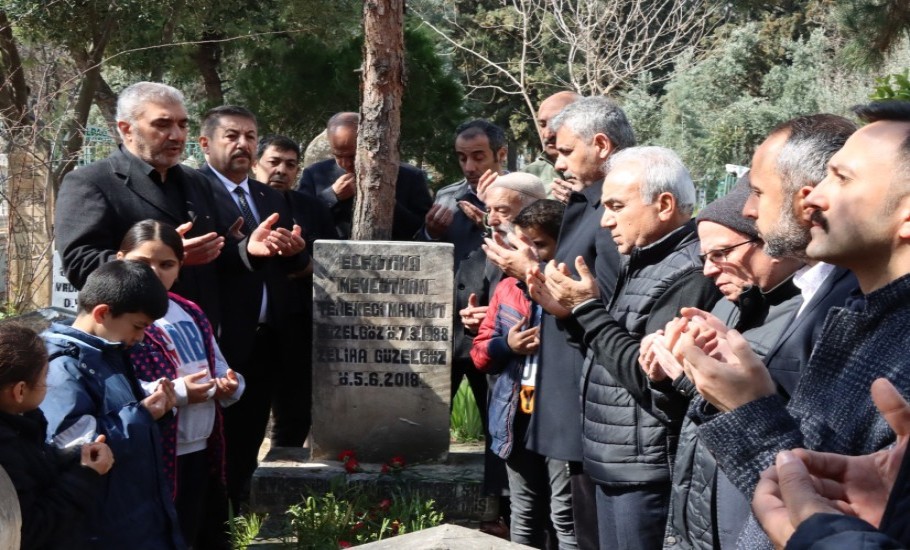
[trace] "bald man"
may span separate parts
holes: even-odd
[[[318,199],[331,211],[336,231],[343,240],[351,237],[354,196],[356,189],[354,166],[356,152],[359,115],[353,112],[343,112],[332,115],[327,124],[327,136],[334,158],[318,162],[304,169],[297,189],[304,194]],[[402,241],[409,240],[421,229],[426,214],[432,204],[432,200],[424,173],[416,167],[400,162],[395,193],[396,201],[393,219],[392,240]]]
[[[564,174],[555,168],[555,162],[558,156],[558,152],[556,148],[556,133],[549,128],[549,121],[564,108],[582,97],[577,93],[569,91],[561,91],[546,98],[540,105],[537,113],[536,122],[538,130],[544,149],[535,161],[524,167],[521,171],[533,174],[540,178],[548,191],[554,179],[564,179]]]

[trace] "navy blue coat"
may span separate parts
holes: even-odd
[[[9,476],[16,490],[22,515],[21,547],[29,549],[74,548],[73,533],[77,532],[85,516],[99,495],[103,480],[93,469],[80,467],[78,449],[71,453],[63,453],[45,442],[47,421],[39,409],[20,415],[0,412],[0,464]]]
[[[49,439],[67,429],[84,416],[93,417],[97,423],[96,434],[105,436],[115,458],[115,466],[104,478],[105,486],[103,498],[96,499],[92,510],[83,525],[83,532],[73,538],[93,548],[158,549],[185,548],[177,521],[170,490],[163,471],[163,454],[158,427],[152,416],[140,403],[144,394],[126,358],[122,344],[109,342],[62,324],[54,323],[43,335],[51,359],[47,378],[48,392],[41,408],[48,420],[47,434]]]
[[[815,514],[800,525],[786,546],[786,550],[867,550],[902,549],[910,546],[910,453],[905,453],[901,468],[891,493],[878,529],[858,518],[832,514]]]

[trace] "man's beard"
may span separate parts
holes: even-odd
[[[762,236],[765,243],[764,250],[769,256],[776,258],[788,257],[806,259],[806,249],[811,239],[811,234],[809,228],[803,226],[787,211],[780,219],[778,224],[772,232]]]

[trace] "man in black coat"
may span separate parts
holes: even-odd
[[[215,325],[220,318],[213,260],[221,253],[226,239],[215,230],[214,206],[204,187],[204,180],[194,171],[178,164],[186,143],[188,119],[182,92],[161,83],[140,82],[125,89],[118,98],[116,120],[123,144],[107,158],[70,172],[65,178],[58,194],[55,215],[55,240],[67,278],[77,288],[81,288],[90,273],[99,266],[113,259],[127,230],[136,223],[145,219],[154,219],[178,227],[184,237],[185,261],[174,291],[198,303]]]
[[[634,133],[622,110],[614,102],[602,97],[590,97],[572,103],[551,120],[551,127],[557,136],[557,170],[570,173],[584,186],[569,195],[555,255],[558,262],[564,262],[574,271],[575,257],[582,256],[588,266],[593,266],[602,297],[611,295],[619,272],[619,255],[609,231],[599,226],[604,207],[600,203],[605,161],[614,153],[635,144]],[[541,322],[541,346],[535,393],[535,405],[528,430],[526,449],[550,458],[569,461],[572,472],[572,494],[576,533],[579,548],[593,548],[598,544],[593,485],[581,470],[582,450],[580,392],[579,386],[586,350],[577,336],[581,328],[574,320],[560,320],[545,312]],[[513,250],[500,241],[487,240],[485,247],[489,258],[508,275],[524,280],[527,270],[537,266],[537,259],[528,253],[528,246]]]
[[[238,253],[224,253],[218,261],[221,300],[224,315],[219,328],[219,344],[229,366],[245,376],[246,390],[242,399],[224,412],[228,493],[235,509],[248,498],[250,481],[257,464],[258,450],[263,440],[275,388],[285,382],[285,373],[291,367],[285,363],[284,347],[294,335],[287,334],[286,329],[293,310],[290,275],[304,271],[310,265],[299,225],[292,225],[292,215],[282,195],[267,185],[249,178],[258,140],[256,116],[243,107],[223,106],[208,111],[202,123],[200,141],[207,163],[199,172],[206,177],[209,191],[215,202],[215,221],[218,232],[225,234],[227,243],[241,242],[262,231],[269,231],[271,235],[260,247],[248,249],[238,247]]]
[[[301,447],[307,437],[311,423],[312,383],[312,319],[313,278],[311,271],[301,274],[292,274],[292,289],[295,293],[289,302],[293,310],[288,319],[285,328],[293,336],[296,346],[284,346],[286,357],[281,363],[289,367],[285,377],[273,396],[271,442],[273,446]],[[300,149],[298,144],[285,136],[272,135],[261,138],[258,145],[253,171],[256,178],[282,194],[293,217],[294,224],[299,225],[309,251],[316,239],[338,239],[330,212],[321,202],[293,189],[299,172]]]
[[[298,190],[319,200],[331,211],[339,237],[346,240],[351,237],[354,196],[356,189],[354,166],[356,151],[359,114],[351,112],[341,112],[330,118],[327,125],[327,136],[334,158],[315,163],[303,170]],[[411,240],[423,224],[424,218],[432,203],[424,173],[415,167],[400,163],[395,193],[396,201],[393,218],[392,239],[400,241]]]

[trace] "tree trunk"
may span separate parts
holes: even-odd
[[[17,147],[8,155],[9,173],[7,195],[8,205],[8,261],[7,296],[8,304],[18,312],[49,306],[50,301],[51,257],[52,239],[47,225],[53,211],[53,203],[48,183],[47,164],[21,148]]]
[[[399,163],[400,109],[404,86],[404,51],[403,34],[404,0],[364,0],[364,66],[356,161],[357,187],[353,219],[352,238],[356,240],[387,240],[391,239],[395,202],[395,190]]]
[[[222,53],[221,44],[216,41],[223,38],[222,33],[216,32],[204,31],[201,38],[204,41],[199,43],[194,58],[203,80],[207,103],[211,106],[223,105],[224,101],[222,81],[218,71]]]
[[[116,106],[118,94],[113,91],[105,79],[101,75],[98,82],[98,87],[95,91],[94,101],[102,115],[108,127],[109,132],[117,144],[121,143],[121,139],[116,124]]]

